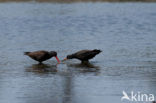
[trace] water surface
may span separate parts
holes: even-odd
[[[46,3],[37,3],[31,2],[29,3],[1,3],[0,6],[0,79],[0,103],[115,103],[121,103],[121,98],[123,90],[129,93],[132,91],[136,92],[140,91],[142,93],[152,93],[156,95],[156,28],[156,3],[74,3],[68,4]],[[83,65],[77,60],[71,60],[57,65],[56,60],[53,58],[45,62],[44,65],[38,65],[37,62],[23,55],[23,51],[48,50],[57,50],[59,59],[63,59],[66,55],[82,49],[94,49],[94,48],[103,50],[103,52],[94,58],[89,65]]]

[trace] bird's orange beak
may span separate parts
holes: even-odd
[[[66,61],[67,59],[68,58],[64,58],[63,61]]]
[[[55,57],[58,63],[60,63],[60,61],[58,57],[56,55]]]

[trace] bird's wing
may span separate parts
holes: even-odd
[[[77,51],[76,56],[79,57],[85,58],[94,57],[96,54],[90,50],[83,50],[78,52]]]
[[[79,51],[75,53],[78,57],[80,55],[84,55],[89,54],[87,53],[91,50],[82,50],[80,51]]]
[[[35,59],[39,59],[45,56],[47,52],[45,51],[35,51],[37,52],[33,52],[29,53],[29,55],[30,57]]]

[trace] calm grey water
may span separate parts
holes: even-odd
[[[29,3],[0,3],[0,103],[115,103],[121,103],[122,92],[123,90],[130,95],[131,91],[156,95],[156,3],[76,3],[72,4],[38,3],[31,2]],[[82,49],[95,49],[93,48],[101,49],[103,52],[92,59],[90,65],[83,65],[77,60],[70,60],[57,65],[55,58],[53,58],[45,62],[44,65],[37,65],[37,62],[23,55],[23,51],[48,50],[57,50],[59,59],[63,59],[66,55]],[[126,99],[124,103],[128,102]]]

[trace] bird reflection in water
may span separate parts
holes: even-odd
[[[100,68],[99,67],[94,65],[94,64],[88,62],[80,63],[73,63],[75,64],[67,62],[66,64],[68,69],[68,73],[64,76],[63,84],[64,84],[63,88],[64,86],[64,92],[63,103],[72,103],[72,98],[74,97],[72,97],[74,93],[73,86],[74,82],[75,74],[77,75],[85,73],[89,73],[93,74],[92,73],[96,75],[96,77],[99,73]]]
[[[97,72],[101,69],[100,68],[99,66],[95,66],[93,63],[87,62],[82,62],[84,63],[72,64],[67,64],[68,67],[71,67],[75,69],[75,67],[77,71],[78,70],[80,72]]]
[[[42,73],[48,73],[48,72],[52,73],[56,73],[57,71],[57,64],[55,65],[53,65],[40,63],[38,64],[34,64],[30,66],[26,69],[27,72],[31,72]]]

